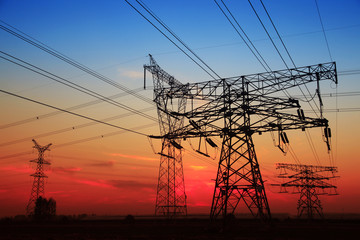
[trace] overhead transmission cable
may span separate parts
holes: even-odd
[[[170,29],[152,10],[141,1],[137,0],[136,1],[137,3],[142,6],[142,8],[146,10],[155,20],[159,23],[174,37],[189,51],[214,74],[219,78],[221,78],[218,74],[195,53],[179,36],[175,34],[175,32]]]
[[[0,143],[0,147],[2,147],[19,143],[34,139],[51,136],[54,135],[66,132],[72,131],[91,126],[92,126],[99,123],[97,122],[91,122],[83,124],[82,124],[57,130],[45,133],[39,134],[35,136],[28,137],[7,142],[3,143]],[[122,118],[127,117],[132,115],[132,113],[126,113],[124,114],[118,115],[99,120],[105,122],[107,122]],[[152,107],[148,108],[142,109],[140,111],[144,112],[149,111],[153,109]]]
[[[126,105],[113,100],[86,88],[79,85],[68,80],[58,76],[40,68],[33,65],[27,62],[13,56],[2,51],[0,51],[0,54],[2,54],[8,56],[6,57],[0,55],[0,58],[1,58],[31,71],[48,78],[52,80],[62,84],[79,91],[91,96],[102,100],[103,101],[119,107],[128,111],[132,112],[149,119],[155,121],[157,121],[157,119],[149,115],[143,113]]]
[[[35,121],[41,120],[45,118],[51,117],[63,113],[62,111],[54,111],[49,113],[48,113],[29,118],[10,123],[6,124],[0,125],[0,129],[4,129],[28,123]],[[100,99],[96,99],[98,100],[93,100],[82,104],[76,105],[65,109],[70,111],[79,109],[98,104],[104,102]],[[107,97],[110,99],[115,99],[127,95],[127,93],[123,92]],[[142,86],[141,88],[135,89],[132,91],[139,91],[143,89]],[[154,107],[150,107],[151,109],[155,109]],[[138,111],[144,112],[146,112],[142,110]]]
[[[279,50],[273,40],[262,21],[256,10],[253,5],[252,6],[251,0],[248,0],[249,3],[251,7],[258,19],[265,31],[272,43],[277,52],[288,70],[290,70],[287,64],[281,54]],[[277,30],[277,29],[270,16],[270,15],[262,1],[263,0],[260,0],[262,5],[276,32],[280,38],[281,41],[285,49],[295,68],[296,68],[296,66],[287,49],[280,35]],[[320,165],[320,163],[319,158],[313,143],[310,133],[309,133],[305,135],[307,136],[307,138],[315,158]],[[319,111],[321,110],[314,100],[308,100],[305,94],[300,86],[298,86],[303,96],[305,97],[306,101],[309,105],[317,117],[318,115],[317,113],[310,102],[311,101],[313,101],[316,107]],[[308,93],[311,95],[309,90],[307,86],[305,84],[305,88],[306,88]]]
[[[126,132],[128,132],[126,130],[122,130],[120,131],[112,132],[104,134],[86,138],[63,143],[61,144],[55,145],[51,148],[56,148],[68,146],[72,145],[86,142],[113,136],[125,133]],[[33,153],[33,151],[26,151],[18,153],[4,156],[0,156],[0,160],[2,159],[6,159],[13,158],[21,156],[26,155]],[[158,123],[150,123],[152,124],[148,124],[132,128],[131,130],[139,130],[144,129],[155,126]],[[2,160],[1,163],[4,163]],[[21,158],[20,161],[22,161]],[[13,162],[15,161],[10,161]]]
[[[235,18],[231,11],[230,10],[225,3],[221,0],[222,3],[225,7],[227,11],[235,22],[236,24],[245,36],[250,43],[254,50],[252,49],[248,43],[240,33],[236,27],[225,12],[216,0],[214,0],[214,1],[223,14],[227,19],[237,33],[244,42],[249,49],[259,62],[265,70],[267,72],[271,72],[272,70],[269,66],[265,60],[254,45],[248,36]],[[260,56],[261,60],[259,58]],[[255,53],[254,51],[255,49]]]
[[[14,30],[12,30],[1,24],[0,23],[0,28],[9,33],[30,44],[44,51],[65,62],[89,74],[98,79],[111,85],[148,103],[152,105],[154,104],[152,100],[148,98],[134,92],[130,89],[104,76],[76,61],[57,51],[49,47],[43,43],[33,38],[14,27],[8,24],[1,20],[0,21],[8,26]]]
[[[296,66],[288,50],[283,41],[281,36],[278,31],[269,14],[262,0],[260,0],[261,3],[267,15],[270,20],[270,21],[278,36],[283,46],[287,53],[287,54],[291,61],[295,69],[296,67]]]
[[[265,70],[266,72],[270,73],[274,73],[263,57],[252,42],[251,40],[240,25],[239,23],[234,16],[223,0],[221,0],[222,3],[233,20],[245,36],[250,43],[254,50],[253,50],[244,38],[240,33],[228,15],[219,4],[216,0],[214,0],[216,4],[226,18],[237,33],[244,42],[249,49]],[[290,95],[286,89],[282,90],[286,96],[290,97]]]
[[[165,37],[190,59],[204,71],[211,77],[215,80],[216,80],[216,77],[215,77],[198,62],[192,57],[183,49],[177,44],[176,44],[174,40],[173,40],[158,27],[148,18],[143,14],[132,4],[127,0],[125,0],[128,5],[130,6],[140,15],[147,21]],[[172,32],[172,31],[167,29],[161,20],[154,15],[153,15],[151,10],[143,5],[142,5],[137,1],[139,5],[140,5],[149,13],[150,11],[150,15],[152,15],[155,19],[157,21],[175,37],[177,35]],[[209,66],[208,69],[212,72],[219,78],[222,78],[217,74],[216,74]],[[187,45],[181,41],[179,42],[183,44],[183,45]],[[192,51],[191,51],[188,49],[190,52],[194,52]],[[205,66],[208,66],[206,63]],[[195,57],[197,56],[196,54]]]
[[[331,61],[333,61],[332,55],[330,49],[327,37],[324,27],[322,19],[320,12],[320,11],[317,0],[315,0],[315,3],[317,11],[319,18],[321,24],[322,30],[326,44],[329,56]],[[329,155],[330,161],[333,165],[334,163],[332,151],[329,151]],[[337,111],[336,113],[336,132],[337,130]],[[337,107],[337,96],[336,98],[336,109]],[[337,147],[337,141],[336,143],[336,149]],[[337,90],[337,87],[336,88]]]
[[[261,24],[264,30],[272,43],[278,54],[282,60],[287,69],[290,70],[290,69],[287,64],[283,57],[272,38],[266,28],[259,15],[251,2],[251,0],[248,0],[249,3],[257,18]],[[262,4],[263,7],[267,13],[268,16],[273,25],[274,29],[275,27],[276,32],[278,32],[266,8],[264,4]],[[306,100],[306,101],[313,110],[313,111],[317,117],[318,115],[317,113],[310,102],[312,100]],[[299,84],[298,87],[303,95],[305,96],[305,94]],[[314,102],[315,105],[318,110],[320,110],[319,106]],[[310,92],[307,86],[305,84],[305,87],[307,90],[310,95]],[[286,44],[284,44],[284,48],[287,49],[285,45]],[[293,59],[290,56],[291,60]],[[282,43],[285,43],[283,42],[282,40]],[[296,66],[295,63],[294,66]],[[289,53],[288,50],[287,52]]]
[[[271,23],[279,38],[286,52],[294,67],[295,69],[296,67],[296,65],[287,48],[273,21],[262,0],[260,0],[261,3]],[[252,5],[250,1],[251,0],[248,0],[254,11],[258,17],[259,21],[262,23],[256,11]],[[311,104],[310,103],[310,102],[312,99],[309,100],[307,98],[306,100],[312,108]],[[307,90],[310,95],[310,92],[307,86],[305,84],[305,87]],[[299,87],[299,88],[304,96],[306,96],[305,95],[302,90],[300,86]],[[265,26],[262,24],[262,25],[267,33]],[[315,106],[319,109],[319,108],[314,101]],[[269,38],[271,39],[270,35],[268,33]],[[275,43],[272,40],[273,44]],[[279,51],[277,52],[281,55],[279,52]],[[315,113],[315,110],[314,111]]]
[[[73,112],[57,107],[51,105],[32,99],[12,93],[11,92],[0,89],[0,92],[19,98],[25,100],[44,106],[51,108],[79,117],[96,122],[112,127],[127,131],[133,133],[144,136],[148,136],[148,135],[143,133],[126,128],[112,124],[90,117],[80,114]]]
[[[7,27],[0,23],[0,28],[9,33],[30,44],[40,49],[73,66],[93,76],[98,79],[134,96],[135,97],[140,99],[152,105],[155,103],[150,99],[137,93],[126,87],[104,76],[76,61],[57,51],[49,47],[43,43],[33,38],[14,27],[8,24],[1,20],[0,21],[8,26]],[[13,30],[9,29],[12,28]]]
[[[253,6],[250,0],[248,0],[249,3],[251,7],[256,15],[258,19],[265,31],[273,45],[280,57],[285,65],[288,70],[289,68],[287,64],[281,54],[279,50],[273,40],[266,28],[262,21],[257,12]]]
[[[317,1],[318,0],[315,0],[315,4],[316,4],[317,11],[321,25],[323,34],[324,36],[327,47],[327,48],[331,61],[333,61],[333,60],[330,49],[326,34],[323,23],[319,8]]]

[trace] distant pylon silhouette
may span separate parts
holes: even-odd
[[[298,212],[298,218],[305,216],[309,219],[313,219],[316,217],[324,218],[323,209],[319,197],[321,195],[338,195],[336,186],[329,182],[338,176],[334,176],[338,171],[337,167],[331,166],[319,166],[296,164],[277,163],[277,167],[276,168],[280,170],[279,178],[288,179],[286,182],[279,184],[271,184],[274,186],[280,186],[280,192],[287,193],[287,188],[292,188],[294,193],[299,193],[300,197],[297,208]],[[286,170],[291,171],[290,175]]]
[[[31,174],[34,178],[30,197],[26,210],[27,215],[32,215],[33,213],[36,201],[39,197],[43,197],[45,192],[44,191],[44,178],[48,178],[47,177],[44,173],[44,165],[50,165],[50,162],[44,160],[44,152],[51,149],[48,148],[52,145],[51,143],[45,146],[41,146],[33,139],[33,141],[35,145],[36,146],[32,147],[38,150],[38,158],[29,162],[33,162],[38,164],[37,165],[35,173]]]

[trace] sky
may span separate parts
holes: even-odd
[[[156,120],[157,114],[155,106],[92,76],[9,33],[2,28],[0,32],[0,89],[62,109],[71,108],[73,112],[128,129],[136,129],[140,134],[124,131],[115,127],[98,123],[0,92],[0,183],[0,217],[24,214],[30,195],[35,165],[29,161],[37,158],[37,152],[31,139],[35,139],[41,145],[52,143],[44,158],[52,163],[46,170],[45,196],[57,200],[57,214],[137,215],[154,214],[159,165],[160,140],[148,140],[145,135],[159,135],[159,127]],[[152,55],[163,69],[183,83],[191,83],[212,80],[212,78],[130,6],[124,1],[52,1],[36,0],[20,1],[0,0],[0,24],[8,28],[14,27],[19,31],[109,79],[149,99],[153,98],[151,75],[148,73],[144,91],[143,65],[149,63],[148,53]],[[332,160],[338,171],[337,183],[339,196],[321,196],[324,212],[345,213],[360,213],[360,177],[358,173],[360,166],[357,153],[360,115],[359,108],[360,84],[358,80],[360,69],[360,2],[356,0],[335,1],[317,0],[321,21],[314,0],[294,1],[280,0],[276,1],[262,0],[296,66],[305,66],[335,61],[338,73],[338,86],[328,81],[321,82],[324,106],[324,115],[329,121],[332,132]],[[263,68],[220,11],[215,2],[210,0],[156,1],[142,0],[146,5],[209,66],[221,77],[230,77],[265,72]],[[211,159],[195,153],[187,141],[183,159],[185,184],[189,214],[209,214],[216,174],[219,152],[211,152]],[[270,132],[259,136],[254,136],[255,147],[266,188],[269,204],[272,212],[296,214],[297,194],[279,194],[279,188],[270,184],[279,182],[275,164],[279,162],[296,163],[290,154],[283,155],[274,145]],[[248,2],[224,0],[236,19],[273,71],[286,68]],[[309,133],[316,150],[312,150],[306,135],[300,130],[287,132],[292,147],[302,164],[321,165],[330,165],[329,155],[319,129],[310,129]],[[106,97],[116,96],[116,102],[151,116],[147,118],[106,102],[95,103],[95,98],[10,62],[2,58],[10,55]],[[259,0],[251,0],[253,5],[288,65],[292,65]],[[155,24],[154,20],[133,0],[128,0]],[[316,86],[309,85],[309,93],[314,96]],[[311,114],[309,106],[304,105],[305,112]],[[239,212],[249,212],[244,208],[238,208]]]

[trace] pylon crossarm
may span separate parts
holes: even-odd
[[[199,137],[199,135],[210,137],[221,136],[225,134],[238,135],[248,134],[261,133],[276,131],[281,129],[282,131],[291,130],[320,127],[324,127],[328,126],[328,121],[325,119],[309,118],[308,116],[305,121],[299,120],[297,116],[288,114],[282,114],[281,121],[279,125],[279,118],[273,118],[271,121],[267,120],[267,124],[260,124],[264,119],[269,119],[273,116],[267,113],[263,115],[262,121],[259,120],[249,127],[245,127],[234,122],[234,127],[230,130],[221,126],[214,125],[210,123],[204,123],[201,121],[196,121],[200,129],[196,128],[191,124],[187,124],[182,128],[177,129],[176,128],[174,132],[170,132],[163,136],[157,136],[161,138],[164,137],[171,139],[190,138],[194,138]],[[217,121],[222,119],[221,116],[213,120],[213,122]]]
[[[321,166],[296,164],[281,163],[277,163],[276,165],[276,169],[278,169],[282,168],[298,172],[310,169],[313,172],[337,172],[338,170],[338,168],[337,167],[327,166]]]
[[[280,131],[301,129],[319,127],[328,127],[328,121],[323,118],[299,117],[297,113],[292,113],[282,112],[285,110],[294,110],[294,108],[298,108],[298,104],[295,100],[284,99],[282,104],[279,103],[279,98],[270,98],[266,100],[270,100],[273,99],[278,100],[273,103],[268,102],[267,106],[259,106],[262,104],[251,106],[247,106],[245,110],[243,105],[231,108],[231,110],[224,109],[224,107],[219,104],[203,104],[203,106],[191,111],[189,111],[181,115],[173,112],[169,114],[171,115],[187,117],[189,121],[188,124],[184,124],[183,128],[174,129],[174,131],[170,131],[166,136],[162,136],[170,139],[181,138],[192,138],[202,136],[218,136],[226,134],[231,134],[235,135],[259,133],[275,131],[279,130]],[[246,127],[242,124],[243,116],[246,114],[251,115],[254,120]],[[224,125],[223,119],[230,116],[234,116],[231,130],[227,128]]]
[[[152,73],[155,78],[160,79],[161,79],[161,81],[166,83],[171,86],[175,86],[179,88],[183,88],[184,85],[179,81],[165,71],[157,64],[155,60],[152,56],[153,55],[149,54],[150,60],[150,64],[148,65],[144,65],[144,69],[145,71],[147,70],[151,73]]]
[[[186,86],[186,92],[184,92],[184,87],[182,86],[169,87],[163,89],[163,94],[167,94],[174,98],[181,98],[207,100],[222,98],[221,97],[224,91],[224,82],[226,87],[231,89],[230,93],[234,92],[238,93],[242,93],[244,88],[244,83],[247,87],[247,93],[252,94],[269,95],[292,88],[310,83],[316,83],[316,81],[329,80],[337,84],[337,79],[336,62],[331,62],[327,63],[296,68],[263,73],[220,79],[197,83],[191,83]]]

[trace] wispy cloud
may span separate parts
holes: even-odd
[[[153,161],[158,161],[158,159],[149,157],[142,156],[136,155],[127,155],[119,153],[113,153],[109,154],[110,156],[119,157],[128,158],[140,160]]]
[[[112,189],[124,189],[128,190],[135,189],[143,191],[147,191],[148,189],[152,189],[151,190],[156,188],[156,184],[152,182],[145,181],[127,180],[122,180],[116,179],[112,180],[94,179],[79,178],[71,176],[67,176],[72,182],[86,185],[96,187]],[[56,193],[58,192],[53,192]]]
[[[89,164],[89,166],[102,167],[111,167],[115,165],[115,161],[107,161],[105,162],[101,162],[97,163]]]
[[[99,187],[106,188],[115,188],[114,186],[110,184],[106,181],[102,180],[98,180],[94,181],[94,180],[76,179],[75,182],[87,185]]]
[[[63,167],[53,167],[52,170],[52,172],[63,174],[73,174],[82,170],[82,168],[74,167],[67,167],[69,168]]]
[[[150,188],[152,189],[156,187],[156,184],[152,183],[144,182],[135,181],[131,180],[112,180],[108,182],[113,186],[117,188],[134,188],[134,187],[138,188],[142,189],[141,188],[145,189],[146,188]]]
[[[204,202],[200,201],[199,202],[195,202],[193,203],[189,202],[188,205],[188,206],[199,207],[209,207],[212,205],[208,202]]]
[[[188,167],[190,167],[190,168],[196,171],[204,170],[208,167],[206,166],[200,166],[196,165],[192,165]]]
[[[27,165],[23,165],[21,166],[5,166],[0,168],[0,170],[5,171],[11,172],[24,173],[29,173],[34,172],[34,170],[28,167],[30,166]]]
[[[143,74],[145,73],[141,72],[128,70],[126,71],[120,71],[120,73],[121,75],[132,79],[136,79],[143,78]]]

